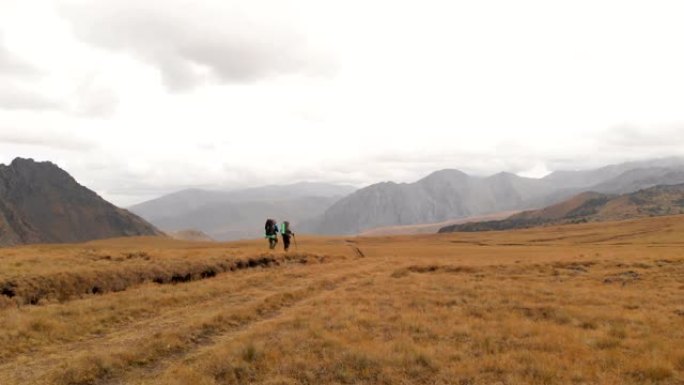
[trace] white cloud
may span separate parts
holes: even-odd
[[[291,8],[277,2],[259,0],[243,1],[208,1],[200,2],[184,0],[134,1],[106,0],[94,3],[89,1],[63,1],[59,11],[71,22],[78,37],[91,44],[113,50],[129,52],[152,64],[161,71],[165,83],[171,90],[187,90],[199,84],[210,82],[252,82],[276,75],[292,73],[308,73],[325,71],[325,60],[308,45],[305,37],[298,33],[295,25],[283,23],[281,13],[291,12]]]
[[[0,109],[11,110],[52,110],[64,108],[62,104],[56,100],[44,96],[39,93],[35,93],[25,88],[13,84],[9,82],[4,82],[0,80]]]

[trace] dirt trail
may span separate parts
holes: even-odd
[[[272,310],[253,321],[218,334],[190,347],[185,351],[151,365],[142,367],[127,371],[124,377],[107,381],[101,384],[106,385],[141,384],[156,384],[160,375],[167,369],[175,364],[192,361],[200,358],[206,353],[219,346],[228,344],[240,335],[264,328],[269,324],[276,322],[283,317],[297,312],[298,307],[317,299],[324,295],[328,296],[345,289],[357,283],[361,279],[377,272],[380,265],[385,262],[378,262],[371,265],[359,266],[341,274],[338,270],[335,280],[291,303],[286,306],[282,306]]]
[[[0,384],[57,383],[83,383],[113,384],[122,383],[119,376],[130,371],[129,365],[134,365],[142,373],[154,373],[165,366],[169,358],[181,359],[188,353],[202,346],[211,345],[217,337],[226,334],[230,335],[276,316],[282,311],[308,298],[314,297],[353,277],[369,267],[343,261],[324,266],[318,265],[292,267],[289,271],[302,273],[293,277],[267,282],[267,287],[246,289],[252,284],[247,274],[243,279],[247,281],[236,291],[221,293],[220,297],[206,300],[186,307],[163,309],[156,315],[132,322],[113,332],[100,336],[92,336],[85,340],[67,344],[49,345],[31,353],[31,357],[42,357],[36,360],[25,356],[18,357],[0,366]],[[188,339],[180,345],[167,349],[162,348],[151,357],[145,351],[135,352],[147,345],[156,347],[154,339],[175,338],[177,334]],[[114,356],[114,367],[106,367],[89,374],[78,374],[79,368],[93,366],[83,362],[93,360],[106,362]],[[202,285],[207,281],[198,281],[190,284]],[[241,279],[231,276],[225,279]]]

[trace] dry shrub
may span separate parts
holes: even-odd
[[[436,272],[451,273],[472,273],[476,272],[476,269],[470,266],[464,266],[442,265],[414,265],[408,267],[407,270],[411,272],[420,273],[432,273]]]
[[[529,384],[551,385],[554,384],[559,383],[558,372],[553,368],[546,367],[539,365],[532,365],[525,368],[522,372],[523,376],[529,379]]]
[[[96,354],[94,355],[86,355],[74,358],[69,362],[68,366],[63,366],[54,371],[51,377],[51,383],[61,385],[89,385],[97,383],[102,379],[107,377],[111,373],[122,366],[122,363],[117,361],[111,357]]]
[[[430,378],[435,376],[439,370],[439,366],[430,354],[417,349],[413,349],[408,352],[406,352],[402,358],[403,366],[407,376],[417,383],[429,382]]]
[[[9,308],[16,307],[17,303],[13,300],[5,296],[0,296],[0,310],[8,309]]]
[[[625,339],[627,337],[627,333],[626,329],[624,325],[612,325],[608,332],[608,336],[609,336],[616,339],[621,340]]]
[[[272,378],[267,379],[262,383],[265,385],[297,385],[297,381],[294,379],[277,375],[279,376],[275,376]]]
[[[541,306],[539,307],[520,307],[516,308],[521,314],[530,319],[537,321],[548,321],[563,325],[572,322],[572,317],[565,311],[556,307],[548,306]]]
[[[602,337],[593,342],[593,346],[597,348],[602,350],[613,349],[620,347],[621,343],[620,339],[615,338],[611,337]]]
[[[185,366],[174,367],[173,374],[164,378],[163,384],[168,385],[217,385],[216,381],[205,373],[202,373],[191,367]]]
[[[630,372],[631,376],[641,383],[658,383],[670,379],[674,374],[673,370],[669,367],[661,365],[654,365],[644,366]]]
[[[240,354],[242,359],[246,362],[250,363],[254,363],[255,362],[261,358],[261,354],[257,348],[253,343],[249,343],[247,346],[243,347]]]
[[[557,269],[562,269],[569,270],[576,273],[587,273],[590,267],[596,265],[596,262],[592,261],[588,261],[576,262],[557,262],[552,264],[551,266]]]
[[[391,275],[392,278],[402,278],[408,276],[410,273],[409,269],[405,268],[401,268],[403,269],[398,269],[394,271]]]
[[[330,369],[334,380],[346,384],[353,384],[359,381],[368,381],[371,383],[377,383],[381,374],[383,365],[379,361],[360,351],[349,351],[342,354],[341,357],[336,357],[335,363],[331,365]]]

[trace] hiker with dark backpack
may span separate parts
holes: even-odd
[[[280,229],[283,240],[284,248],[285,251],[288,251],[290,244],[290,238],[295,236],[293,235],[295,235],[290,229],[290,225],[288,221],[284,221],[281,225]]]
[[[265,238],[267,238],[269,243],[269,247],[272,251],[276,247],[278,240],[277,233],[278,235],[278,228],[275,220],[271,219],[267,219],[265,226]]]

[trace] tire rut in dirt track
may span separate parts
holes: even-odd
[[[174,325],[186,318],[189,310],[187,304],[182,302],[178,304],[173,304],[153,314],[147,314],[127,322],[121,323],[117,329],[106,334],[92,335],[80,340],[63,343],[59,345],[60,356],[65,352],[74,352],[85,351],[94,346],[106,345],[114,341],[126,340],[128,335],[140,334],[140,330],[148,330],[152,333]],[[235,292],[225,291],[218,297],[204,298],[192,305],[192,311],[197,312],[226,305],[230,298],[235,296]],[[46,356],[41,360],[45,364],[56,363],[60,360],[54,357],[49,352],[56,349],[54,344],[40,347],[30,353],[33,357],[40,356],[42,350]],[[8,358],[0,366],[0,374],[13,368],[14,362],[22,354],[17,354],[17,356]],[[247,281],[236,288],[239,292],[248,288],[254,283]],[[207,284],[207,281],[197,281],[187,284],[200,285]],[[251,298],[254,302],[263,299],[266,295]],[[249,302],[244,302],[239,304],[248,306]],[[32,364],[37,361],[32,360]]]
[[[135,366],[143,370],[154,372],[155,367],[163,365],[163,361],[173,357],[182,357],[201,346],[208,344],[218,335],[237,332],[256,322],[274,317],[284,309],[331,289],[352,277],[364,268],[357,266],[351,268],[330,264],[326,273],[318,275],[313,282],[307,284],[303,282],[294,289],[292,285],[300,280],[295,277],[283,282],[278,286],[269,288],[269,292],[250,299],[229,310],[210,312],[218,307],[225,307],[226,297],[239,295],[239,293],[226,293],[225,297],[209,300],[188,308],[169,310],[159,315],[126,325],[122,330],[67,345],[57,353],[17,365],[11,362],[0,367],[0,382],[10,374],[8,383],[40,383],[65,382],[64,379],[56,380],[49,376],[48,369],[58,367],[65,364],[65,358],[78,356],[88,352],[102,351],[105,345],[107,353],[115,355],[126,353],[126,348],[138,345],[143,337],[154,338],[155,335],[186,326],[187,332],[193,336],[181,349],[167,352],[151,359],[135,362]],[[93,380],[75,381],[66,381],[75,384],[80,383],[117,384],[119,376],[131,369],[127,365],[106,370]],[[209,314],[203,319],[210,320],[225,318],[226,326],[220,327],[213,331],[205,332],[192,329],[201,329],[204,325],[200,322],[189,328],[185,322],[189,320],[189,314],[198,314],[203,312]],[[255,313],[243,319],[231,319],[232,315],[239,314],[241,310]],[[78,362],[72,365],[66,364],[65,371],[78,370]],[[39,357],[39,352],[34,352],[33,357]],[[301,279],[308,279],[312,276],[305,276]]]
[[[138,368],[133,371],[129,371],[124,378],[113,379],[101,383],[101,385],[121,385],[133,383],[127,379],[135,379],[134,383],[140,383],[146,380],[153,380],[166,370],[168,367],[177,362],[188,360],[198,356],[219,344],[229,342],[241,333],[256,329],[264,325],[277,319],[288,312],[293,310],[295,306],[315,299],[324,294],[343,289],[357,281],[359,276],[363,277],[377,269],[379,263],[371,266],[366,266],[357,268],[341,277],[337,277],[330,285],[326,284],[314,293],[310,295],[304,296],[286,306],[283,306],[264,314],[259,318],[235,328],[215,335],[196,344],[189,349],[180,353],[166,358],[146,367]]]
[[[188,312],[187,304],[183,303],[174,304],[154,314],[146,314],[121,323],[118,329],[107,334],[91,335],[84,339],[64,343],[59,346],[59,351],[73,351],[84,350],[79,348],[86,347],[90,344],[97,344],[106,343],[106,341],[120,338],[133,331],[139,332],[141,329],[153,326],[159,327],[161,325],[168,324],[175,318],[183,315]],[[226,297],[234,294],[225,291],[220,297],[206,298],[194,303],[193,308],[199,310],[214,307],[226,301]],[[0,373],[4,372],[7,366],[12,364],[12,360],[18,358],[15,356],[5,360],[10,364],[4,363],[0,366]],[[50,350],[55,345],[45,345],[33,351],[33,356],[41,350]],[[240,290],[249,287],[250,283],[246,283],[237,288]],[[200,284],[205,283],[197,281],[192,284]]]

